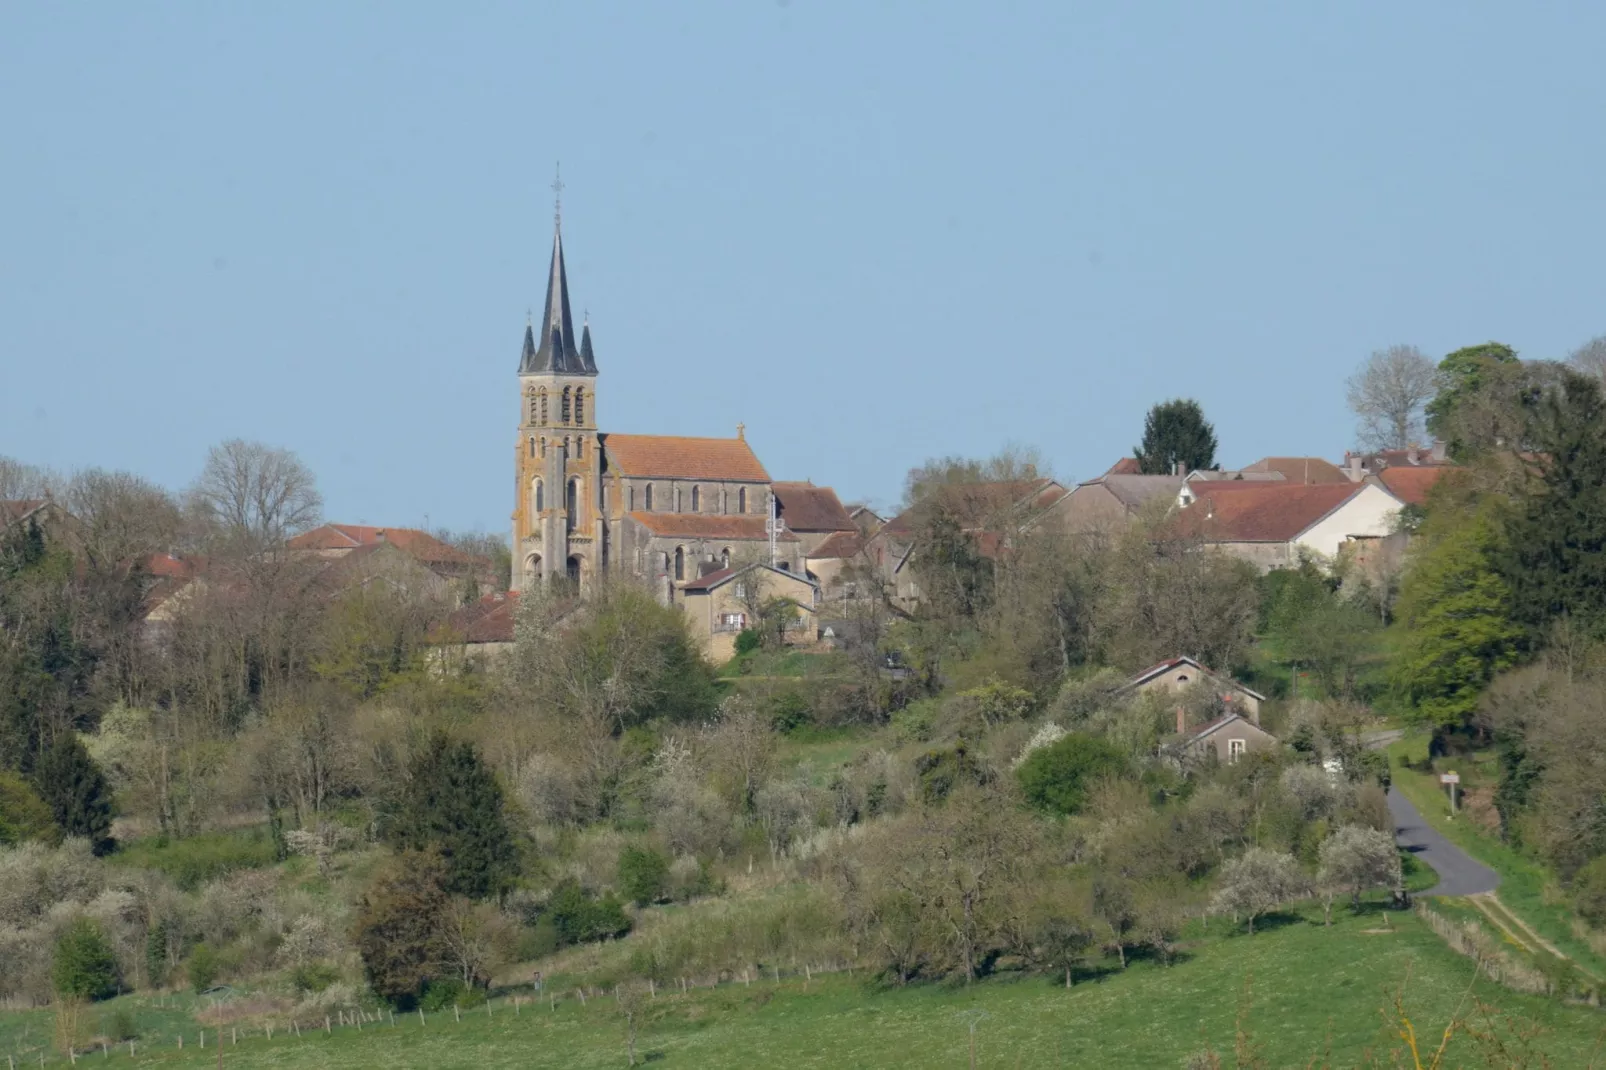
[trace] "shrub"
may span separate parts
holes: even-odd
[[[298,994],[314,993],[321,992],[339,980],[339,971],[333,966],[326,963],[314,962],[300,965],[293,968],[290,975],[290,981]]]
[[[116,994],[119,986],[118,964],[112,950],[97,924],[88,918],[78,918],[66,929],[56,943],[52,967],[52,980],[57,994],[65,998],[95,1000],[108,998]]]
[[[1017,770],[1018,780],[1028,801],[1042,809],[1061,814],[1075,814],[1086,805],[1091,787],[1100,779],[1119,777],[1128,771],[1127,760],[1124,751],[1101,739],[1081,734],[1071,734],[1050,745],[1033,751]]]
[[[140,1035],[137,1030],[133,1014],[126,1008],[119,1008],[107,1016],[102,1023],[102,1033],[114,1041],[125,1041],[136,1038]]]
[[[610,894],[599,899],[588,895],[575,881],[564,881],[553,892],[547,912],[556,931],[561,946],[601,940],[606,937],[620,936],[629,931],[631,924],[617,898]]]
[[[190,891],[234,872],[272,866],[277,859],[273,839],[258,828],[242,833],[216,833],[169,841],[164,837],[142,840],[124,847],[112,858],[119,864],[164,872],[182,889]]]
[[[939,802],[964,783],[983,784],[988,779],[986,770],[968,751],[964,744],[953,747],[929,752],[917,758],[915,766],[922,796],[929,803]]]
[[[777,732],[790,733],[809,725],[812,720],[812,711],[808,699],[800,690],[785,690],[776,698],[771,715],[771,724]]]
[[[0,771],[0,847],[33,839],[52,840],[58,835],[50,807],[44,803],[23,778],[13,773]]]
[[[444,888],[447,877],[446,865],[437,852],[402,852],[382,870],[359,902],[355,939],[369,985],[376,995],[401,1009],[410,1009],[437,973],[441,942],[441,926],[449,900]]]
[[[752,652],[762,647],[762,635],[756,630],[750,628],[741,630],[736,637],[734,647],[736,655],[744,655]]]
[[[454,1006],[466,1009],[480,1006],[486,1001],[484,990],[464,985],[458,978],[442,978],[428,982],[418,1003],[419,1008],[428,1013],[438,1012]]]
[[[1592,861],[1584,866],[1575,874],[1572,889],[1575,905],[1579,914],[1593,926],[1606,926],[1606,855]]]
[[[219,972],[220,966],[216,952],[206,943],[198,943],[192,950],[186,962],[186,974],[193,991],[198,994],[211,987]]]
[[[618,865],[620,885],[626,896],[639,907],[644,907],[660,899],[666,893],[669,862],[665,856],[651,848],[627,847],[620,854]]]

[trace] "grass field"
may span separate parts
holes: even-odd
[[[1270,1066],[1386,1064],[1397,1043],[1383,1018],[1393,990],[1406,983],[1406,1005],[1420,1035],[1436,1037],[1462,999],[1474,969],[1409,914],[1390,915],[1392,931],[1381,931],[1381,915],[1337,912],[1333,930],[1321,928],[1318,913],[1289,919],[1254,936],[1225,935],[1223,922],[1194,942],[1187,959],[1169,967],[1143,962],[1067,990],[1049,978],[994,980],[971,986],[927,985],[901,990],[876,989],[840,973],[805,986],[801,978],[662,996],[647,1004],[636,1045],[651,1066],[715,1068],[760,1067],[966,1067],[969,1023],[975,1019],[979,1066],[1175,1067],[1208,1042],[1229,1055],[1247,985],[1247,1026]],[[257,1034],[223,1050],[228,1066],[285,1068],[510,1067],[624,1067],[624,1023],[612,999],[594,999],[584,1008],[571,996],[556,1008],[526,1000],[519,1016],[503,1001],[455,1020],[449,1011],[420,1024],[416,1015],[397,1016],[396,1023],[287,1036],[281,1029],[270,1042]],[[1493,989],[1481,981],[1475,993],[1538,1028],[1535,1044],[1558,1066],[1589,1066],[1606,1021],[1597,1011]],[[216,1066],[216,1047],[197,1050],[194,1024],[127,998],[143,1035],[134,1055],[89,1056],[101,1065],[195,1067]],[[38,1044],[51,1034],[49,1011],[0,1015],[0,1053],[15,1053],[19,1067],[38,1065]],[[1457,1039],[1448,1066],[1483,1065],[1471,1040]],[[184,1051],[175,1046],[179,1027],[187,1033]]]

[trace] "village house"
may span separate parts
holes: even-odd
[[[1230,712],[1204,725],[1190,729],[1178,724],[1183,752],[1196,760],[1213,758],[1223,764],[1234,764],[1247,754],[1276,749],[1281,744],[1274,736],[1236,712]]]
[[[741,567],[714,571],[686,584],[680,591],[680,601],[692,635],[703,645],[706,656],[718,663],[734,656],[736,636],[745,630],[775,627],[774,636],[787,646],[813,646],[819,638],[818,615],[821,597],[820,586],[794,573],[757,562]]]
[[[442,580],[442,591],[455,579],[465,591],[471,586],[499,590],[502,586],[489,559],[463,551],[420,529],[327,523],[289,539],[285,548],[294,555],[345,563],[352,575],[381,568],[376,562],[404,558]],[[391,550],[400,556],[393,559]]]
[[[1177,497],[1182,511],[1175,524],[1177,531],[1245,560],[1262,571],[1299,566],[1303,557],[1333,563],[1351,540],[1379,538],[1393,533],[1403,501],[1379,483],[1351,483],[1347,479],[1337,483],[1308,483],[1233,481],[1187,483]]]
[[[436,671],[445,672],[483,666],[512,650],[520,596],[518,592],[495,592],[458,609],[432,631],[428,637],[431,647],[429,662]]]
[[[1150,503],[1174,501],[1185,479],[1180,476],[1107,473],[1099,477],[1080,483],[1053,506],[1051,513],[1066,532],[1078,535],[1108,535],[1126,529]]]
[[[1258,726],[1261,706],[1266,697],[1230,677],[1213,672],[1191,657],[1179,656],[1156,664],[1135,675],[1115,692],[1117,697],[1141,694],[1179,695],[1202,686],[1217,696],[1225,709],[1238,711]],[[1184,731],[1179,722],[1178,732]]]

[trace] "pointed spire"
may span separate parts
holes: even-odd
[[[596,374],[597,370],[589,325],[589,317],[587,312],[584,319],[579,353],[580,361],[583,371],[589,374]]]
[[[561,233],[561,203],[559,199],[555,212],[553,247],[539,348],[532,349],[528,342],[520,367],[520,373],[596,374],[595,361],[587,361],[577,347],[569,297]],[[561,197],[562,183],[554,182],[554,191]],[[533,330],[527,327],[527,334],[533,342]]]

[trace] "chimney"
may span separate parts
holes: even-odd
[[[382,542],[386,541],[386,532],[383,528],[376,531],[376,540]]]
[[[1346,451],[1346,458],[1349,470],[1348,475],[1352,482],[1360,482],[1364,476],[1362,455],[1352,454]]]
[[[1411,443],[1407,450],[1407,460],[1408,464],[1413,465],[1419,464],[1419,452],[1418,447],[1415,443]]]
[[[1433,461],[1441,463],[1445,461],[1447,456],[1447,450],[1446,443],[1440,439],[1435,439],[1432,444],[1430,456]]]
[[[1179,705],[1176,709],[1176,730],[1179,735],[1186,733],[1187,728],[1185,707]]]
[[[1173,476],[1184,476],[1184,466],[1183,462],[1179,460],[1174,462],[1173,467]]]

